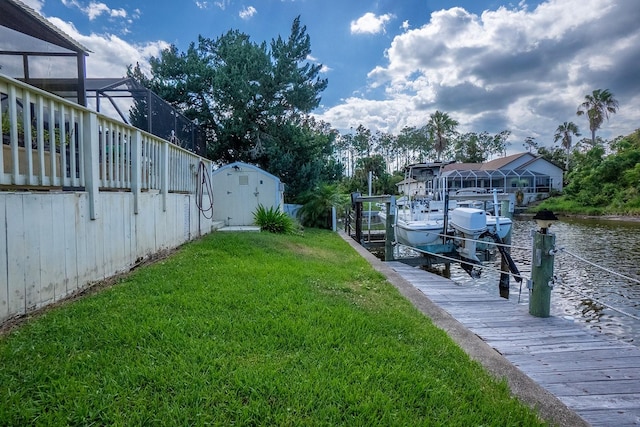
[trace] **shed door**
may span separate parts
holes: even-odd
[[[233,173],[227,175],[228,180],[227,185],[228,190],[227,195],[227,217],[229,226],[241,226],[253,224],[253,213],[256,209],[258,204],[255,192],[255,188],[256,174],[252,172],[246,172]]]

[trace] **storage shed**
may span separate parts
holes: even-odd
[[[212,172],[212,183],[214,198],[214,220],[223,221],[226,226],[248,226],[253,224],[253,214],[260,204],[266,208],[278,208],[283,212],[284,202],[284,185],[279,178],[253,165],[240,162],[236,162],[224,166]]]

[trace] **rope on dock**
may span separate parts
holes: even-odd
[[[444,255],[412,247],[411,249],[421,253],[452,261],[453,262],[475,266],[502,274],[511,274],[512,276],[521,278],[530,283],[531,278],[522,275],[514,274],[508,271],[504,271],[490,266],[469,262],[459,259],[448,257]],[[624,311],[593,297],[583,293],[571,286],[564,283],[557,279],[554,280],[557,284],[577,294],[613,311],[633,319],[640,321],[640,317]],[[640,284],[640,280],[630,277],[594,263],[582,257],[563,248],[558,248],[555,253],[564,253],[592,266],[622,278],[626,280]],[[522,250],[532,250],[528,248],[498,243],[489,241],[473,239],[437,233],[438,237],[442,237],[488,244]],[[520,286],[520,295],[522,290],[522,281]],[[520,296],[519,294],[518,303],[520,302]]]
[[[596,303],[628,317],[632,318],[632,319],[640,321],[640,317],[634,315],[614,307],[612,305],[605,303],[598,299],[583,293],[572,286],[567,285],[561,282],[556,281],[559,285],[579,295]]]
[[[502,247],[521,250],[529,251],[532,249],[529,247],[516,246],[487,240],[481,240],[449,235],[440,233],[435,233],[429,232],[428,234],[451,239],[468,241],[493,245],[497,247]]]
[[[560,253],[565,253],[576,258],[583,262],[607,272],[615,275],[630,281],[640,284],[640,280],[627,276],[617,272],[610,269],[596,264],[565,249],[565,248],[561,248],[556,250]]]
[[[463,259],[454,258],[450,257],[440,254],[413,247],[411,247],[412,250],[429,255],[449,260],[456,263],[465,264],[478,267],[503,274],[509,274],[515,277],[521,278],[526,281],[530,281],[532,279],[529,277],[512,273],[509,271],[505,271],[489,266],[483,264],[479,264],[462,260]]]
[[[609,304],[603,302],[598,299],[583,293],[573,287],[561,282],[556,279],[555,282],[561,286],[579,295],[614,311],[631,318],[640,321],[640,317],[634,315],[617,308]],[[510,272],[501,270],[490,266],[480,265],[462,260],[423,250],[412,248],[412,249],[422,253],[442,258],[458,263],[463,263],[474,266],[479,266],[484,269],[490,270],[496,272],[510,274],[515,277],[519,277],[529,282],[531,278],[521,275],[517,275]],[[605,269],[607,271],[611,271],[585,260],[580,257],[570,253],[565,250],[568,254],[573,255],[582,260],[597,267]],[[621,276],[627,277],[614,272],[612,272]],[[522,290],[522,284],[521,282],[520,293]],[[520,295],[517,302],[520,303]],[[631,280],[636,281],[635,279],[629,278]]]
[[[626,316],[635,320],[640,321],[640,317],[624,311],[602,301],[589,295],[585,294],[571,286],[565,284],[560,281],[558,281],[561,286],[575,293],[600,305]],[[563,248],[557,249],[557,253],[564,253],[573,257],[587,264],[622,278],[626,280],[640,284],[640,280],[630,277],[594,263],[582,257]]]

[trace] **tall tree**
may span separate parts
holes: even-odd
[[[565,122],[558,126],[555,133],[554,138],[554,142],[561,140],[562,147],[566,150],[565,163],[565,171],[568,171],[569,167],[569,162],[570,152],[572,145],[572,136],[580,136],[579,130],[577,126],[572,122]]]
[[[333,160],[334,148],[334,143],[337,133],[324,123],[311,118],[300,123],[289,122],[282,125],[275,125],[267,131],[280,143],[265,145],[265,151],[260,156],[257,163],[264,169],[280,178],[286,185],[285,199],[289,202],[297,202],[299,197],[308,190],[314,188],[322,183],[331,183],[339,181],[342,177],[343,169],[342,165]]]
[[[592,145],[596,146],[596,132],[601,126],[605,119],[609,120],[609,115],[616,113],[619,105],[613,94],[607,89],[598,89],[585,96],[585,101],[578,107],[577,114],[578,116],[587,115],[592,136]]]
[[[446,149],[450,139],[454,134],[459,123],[447,114],[440,111],[437,111],[430,115],[430,119],[427,125],[426,125],[430,136],[433,141],[437,156],[437,160],[440,162],[442,154]]]
[[[359,157],[370,157],[371,155],[373,143],[372,134],[370,129],[366,128],[361,124],[357,128],[353,140],[354,146],[358,152]]]
[[[271,54],[275,63],[274,68],[273,81],[276,89],[274,99],[280,110],[280,117],[297,117],[301,114],[309,113],[319,105],[321,100],[320,93],[326,89],[328,83],[327,79],[320,79],[319,75],[322,68],[322,64],[310,64],[307,59],[311,53],[311,46],[310,37],[306,32],[306,26],[301,25],[299,15],[293,21],[289,37],[286,41],[279,37],[271,42]]]
[[[188,117],[198,120],[199,124],[208,130],[211,157],[224,161],[240,160],[254,162],[265,149],[268,143],[277,143],[269,132],[273,125],[298,120],[319,105],[321,92],[327,87],[327,80],[318,78],[321,65],[306,62],[310,51],[310,39],[297,17],[293,22],[288,39],[279,37],[271,42],[270,50],[266,42],[260,44],[252,42],[249,36],[237,30],[231,30],[214,40],[200,36],[197,44],[192,43],[186,53],[180,53],[174,45],[162,52],[160,58],[154,58],[150,61],[152,69],[151,88],[166,100],[180,108]]]
[[[396,137],[389,133],[380,131],[376,131],[375,137],[377,145],[377,149],[384,158],[385,162],[387,166],[387,172],[390,173],[392,172],[391,168],[393,167],[392,163],[396,149]]]
[[[497,134],[492,135],[485,131],[478,133],[472,132],[459,135],[455,138],[454,150],[455,160],[468,163],[481,163],[489,159],[492,155],[504,152],[507,144],[506,140],[509,136],[510,132],[505,130]]]
[[[486,157],[481,147],[478,134],[474,132],[462,134],[455,139],[454,147],[455,155],[454,160],[464,163],[481,163],[485,161]]]
[[[317,136],[310,135],[318,132],[315,126],[307,126],[303,124],[311,111],[319,105],[321,92],[327,87],[327,80],[319,78],[321,65],[309,63],[310,39],[298,16],[293,22],[288,38],[279,37],[270,43],[254,43],[248,35],[236,30],[231,30],[214,40],[200,36],[197,43],[192,43],[186,52],[179,52],[175,45],[163,51],[159,58],[151,58],[152,75],[148,86],[206,130],[209,157],[220,162],[243,161],[256,164],[275,174],[279,172],[273,165],[289,166],[288,162],[272,162],[268,155],[276,153],[289,156],[288,143],[298,147],[322,142],[328,138],[321,132]],[[319,178],[323,170],[315,162],[329,160],[332,153],[313,158],[314,150],[302,150],[292,155],[296,163],[307,170],[307,174],[287,174],[293,179],[304,179],[311,183]],[[289,182],[283,179],[290,189],[302,188],[304,183]]]
[[[350,176],[352,174],[353,168],[351,164],[352,154],[352,136],[353,135],[349,134],[344,135],[338,134],[334,143],[334,148],[336,152],[337,160],[340,163],[344,166],[346,175]]]
[[[523,145],[530,153],[538,149],[539,145],[537,141],[535,141],[535,137],[530,137],[530,136],[525,138]]]

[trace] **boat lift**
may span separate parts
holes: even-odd
[[[442,235],[442,241],[422,247],[410,248],[419,252],[422,256],[399,259],[395,259],[395,216],[396,196],[389,195],[371,196],[363,196],[357,192],[351,194],[351,198],[353,211],[348,214],[345,220],[345,232],[360,244],[369,249],[384,247],[384,257],[385,261],[397,260],[408,264],[425,266],[429,268],[439,264],[444,264],[447,271],[452,262],[459,262],[462,268],[473,277],[479,273],[474,266],[479,265],[477,261],[487,261],[491,260],[487,247],[494,243],[501,257],[501,271],[512,273],[518,282],[522,280],[519,272],[510,255],[508,247],[511,242],[511,231],[503,240],[496,236],[488,236],[493,242],[478,245],[478,259],[474,260],[465,259],[456,249],[456,243],[462,239],[448,233],[447,218],[446,214]],[[451,197],[455,204],[459,200],[480,202],[485,209],[492,203],[498,217],[497,207],[499,203],[501,215],[512,217],[515,205],[514,194],[496,194],[486,193],[484,194],[467,194],[456,196],[445,196],[444,204],[447,208]],[[364,203],[384,203],[388,214],[384,229],[379,228],[372,231],[370,222],[367,228],[363,228]],[[509,273],[501,273],[499,287],[501,296],[508,298],[509,290]]]

